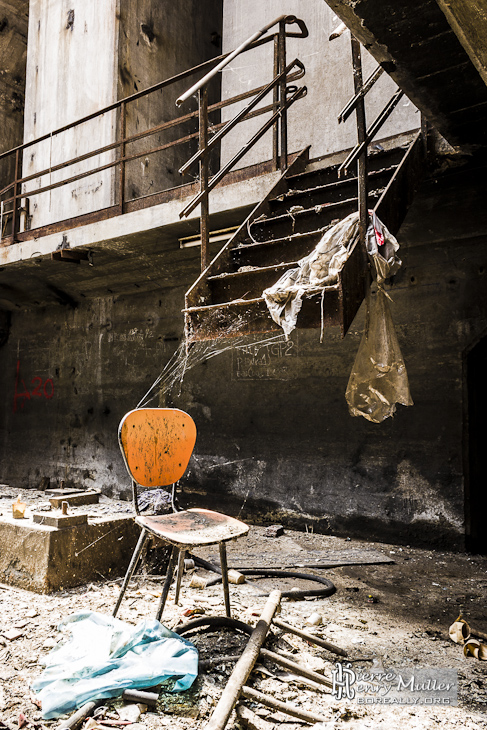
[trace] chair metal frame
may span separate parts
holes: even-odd
[[[160,621],[166,603],[177,562],[178,566],[175,593],[175,604],[179,599],[186,552],[203,545],[219,545],[223,590],[226,615],[231,618],[226,542],[246,534],[250,528],[244,523],[218,512],[196,508],[159,516],[141,516],[138,504],[137,488],[142,485],[147,488],[166,487],[172,484],[173,492],[172,506],[174,511],[174,492],[178,482],[185,472],[194,448],[196,437],[196,427],[191,416],[182,410],[169,408],[142,408],[128,412],[120,422],[118,433],[119,443],[127,470],[132,478],[133,499],[136,523],[141,526],[141,533],[127,570],[113,614],[117,614],[127,588],[137,566],[146,541],[152,535],[171,546],[171,553],[164,583],[155,618]],[[153,424],[165,424],[161,432]]]

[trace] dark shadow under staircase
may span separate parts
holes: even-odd
[[[262,291],[273,285],[285,271],[296,267],[298,261],[312,251],[326,230],[358,208],[357,175],[350,171],[347,176],[339,178],[338,165],[317,169],[308,163],[308,150],[304,150],[294,160],[264,200],[258,204],[234,235],[186,294],[185,323],[187,342],[256,333],[272,332],[281,328],[270,318]],[[397,232],[410,204],[424,164],[424,143],[419,134],[407,148],[401,147],[368,155],[368,203],[393,234]],[[364,297],[367,274],[360,245],[357,241],[342,270],[337,284],[316,295],[304,298],[297,324],[299,328],[339,326],[344,337],[351,324]]]

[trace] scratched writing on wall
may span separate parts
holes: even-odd
[[[291,367],[298,355],[298,348],[296,343],[292,341],[282,341],[266,344],[250,344],[233,351],[233,378],[239,380],[286,379],[291,377]]]
[[[15,414],[18,410],[22,410],[27,401],[34,401],[39,399],[46,400],[52,399],[54,395],[54,384],[52,378],[43,378],[39,376],[35,376],[26,382],[21,376],[20,371],[20,360],[18,360],[16,366],[16,370],[14,390],[13,411]]]

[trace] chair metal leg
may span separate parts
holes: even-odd
[[[186,550],[180,549],[179,553],[177,573],[177,580],[175,590],[175,604],[177,605],[179,604],[179,600],[181,585],[182,578],[184,571],[184,562],[186,554]]]
[[[126,573],[120,592],[117,602],[112,615],[115,617],[121,604],[124,595],[134,572],[136,568],[143,548],[148,535],[147,529],[146,531],[143,527],[140,536]]]
[[[222,542],[223,543],[219,543],[220,556],[220,560],[222,573],[222,582],[224,594],[224,600],[225,604],[226,616],[231,618],[230,599],[229,591],[228,572],[227,557],[226,548],[226,544]]]
[[[162,615],[169,591],[174,571],[175,564],[177,555],[179,551],[177,547],[173,547],[172,549],[170,558],[167,570],[166,578],[163,587],[161,596],[158,607],[156,616],[156,620],[160,621]]]

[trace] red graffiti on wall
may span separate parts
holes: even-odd
[[[35,398],[44,398],[49,401],[54,395],[54,384],[51,378],[44,380],[40,376],[35,376],[30,383],[32,387],[31,391],[27,388],[25,382],[20,376],[20,360],[17,360],[16,371],[13,410],[14,414],[19,408],[23,409],[26,400],[31,400]]]

